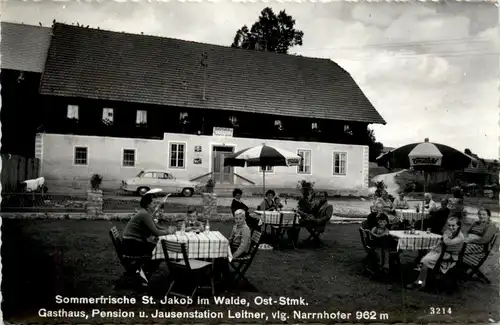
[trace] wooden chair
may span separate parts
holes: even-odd
[[[441,246],[441,254],[436,263],[433,269],[429,271],[427,279],[427,287],[433,289],[439,293],[443,290],[449,292],[458,288],[458,284],[461,277],[461,266],[463,262],[464,253],[466,249],[466,245],[464,244],[461,249],[458,256],[455,266],[454,266],[444,274],[441,272],[440,268],[446,253],[450,253],[449,249],[446,244],[442,243]]]
[[[150,258],[145,256],[133,256],[123,255],[121,237],[119,232],[115,225],[109,231],[111,239],[120,262],[125,269],[127,273],[134,274],[140,269],[144,262],[145,258]]]
[[[490,285],[491,281],[479,270],[483,264],[487,259],[491,252],[493,248],[497,238],[497,234],[495,234],[489,243],[483,245],[475,244],[464,244],[465,248],[464,252],[462,267],[465,274],[464,280],[469,281],[475,276],[476,276],[483,282]]]
[[[256,255],[262,238],[262,233],[256,230],[252,234],[250,248],[249,253],[243,256],[233,259],[230,263],[231,268],[235,271],[235,275],[232,280],[235,283],[243,279],[249,282],[245,277],[245,275]]]
[[[207,279],[207,276],[210,279],[212,296],[215,295],[215,287],[212,269],[212,262],[198,260],[196,259],[189,259],[187,253],[186,244],[162,239],[161,244],[163,249],[165,260],[167,264],[169,272],[169,276],[171,280],[170,285],[165,296],[169,295],[183,297],[189,297],[193,298],[198,290],[207,287],[201,285],[203,281]],[[189,296],[181,293],[172,291],[178,283],[193,285],[193,290]],[[182,259],[179,260],[171,259],[168,253],[182,254]]]
[[[371,230],[363,228],[363,226],[359,228],[360,235],[362,244],[367,254],[367,255],[363,261],[365,267],[362,273],[368,273],[370,279],[379,273],[380,269],[379,257],[376,251],[377,246],[373,244],[373,242],[370,236]],[[397,250],[393,250],[389,247],[385,247],[389,256],[390,270],[392,271],[397,270],[400,266],[400,262],[399,253]]]
[[[296,225],[296,221],[297,219],[295,214],[291,217],[287,214],[285,219],[285,214],[280,214],[279,225],[271,225],[271,235],[273,243],[274,248],[278,250],[280,249],[280,245],[284,240],[284,236],[289,230],[289,237],[291,234],[293,238],[289,238],[292,248],[295,248],[295,240],[296,242],[295,233],[297,228]],[[291,220],[291,224],[290,221]]]
[[[378,255],[375,251],[375,248],[371,246],[370,231],[361,227],[360,226],[359,230],[361,241],[367,255],[363,260],[363,264],[364,268],[362,272],[364,274],[368,274],[369,279],[372,279],[378,272],[380,268]]]

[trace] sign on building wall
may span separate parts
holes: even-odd
[[[198,145],[194,147],[194,151],[197,152],[202,152],[202,147],[199,145]]]
[[[233,128],[215,127],[213,127],[213,136],[232,137],[233,137]]]
[[[202,158],[194,158],[193,160],[193,164],[202,164]]]

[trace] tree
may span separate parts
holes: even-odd
[[[250,31],[246,25],[237,31],[231,47],[253,50],[266,51],[286,54],[290,48],[297,45],[301,46],[304,33],[295,29],[295,20],[290,16],[286,14],[285,10],[280,11],[277,16],[270,7],[266,7],[261,13],[258,19],[252,26]]]
[[[376,141],[376,138],[373,130],[368,128],[367,129],[367,133],[368,141],[367,145],[369,146],[369,162],[375,162],[377,157],[382,153],[384,147],[382,143]]]

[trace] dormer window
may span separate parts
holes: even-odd
[[[112,108],[103,108],[103,112],[102,119],[103,123],[107,125],[112,125],[114,121],[114,109]]]

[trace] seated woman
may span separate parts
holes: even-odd
[[[384,189],[381,193],[381,197],[377,198],[375,202],[375,206],[377,203],[381,203],[383,206],[384,213],[388,215],[393,215],[395,214],[395,210],[393,206],[393,202],[390,199],[387,191],[385,190]]]
[[[379,214],[384,212],[383,207],[383,203],[379,202],[377,202],[372,209],[372,212],[368,215],[366,220],[362,222],[362,228],[365,229],[371,230],[378,225],[377,217]]]
[[[478,212],[479,221],[473,223],[470,228],[466,235],[465,240],[466,243],[475,244],[481,245],[489,243],[493,237],[497,232],[497,228],[494,224],[490,222],[491,214],[490,209],[480,208]]]
[[[149,258],[152,256],[152,252],[157,244],[157,240],[150,237],[158,237],[170,234],[175,233],[175,228],[164,229],[156,225],[151,214],[153,211],[153,199],[152,195],[148,194],[141,198],[139,211],[129,220],[123,232],[122,239],[122,251],[124,255],[131,256],[139,256]]]
[[[204,230],[204,226],[202,222],[200,220],[199,222],[197,211],[194,207],[188,207],[187,217],[185,221],[186,223],[186,231],[190,231],[201,232]]]
[[[235,224],[229,238],[229,244],[232,252],[233,258],[241,257],[248,254],[250,248],[251,238],[251,233],[250,228],[246,225],[245,220],[245,211],[241,209],[236,211],[235,212],[235,218],[234,216]]]
[[[446,246],[446,251],[444,254],[440,267],[440,271],[444,274],[446,273],[455,266],[460,252],[464,243],[464,236],[461,230],[461,222],[458,218],[450,217],[447,222],[448,228],[443,235],[442,241]],[[442,253],[442,245],[440,244],[424,256],[421,261],[422,265],[419,276],[415,282],[407,286],[407,288],[414,288],[423,289],[426,285],[427,275],[429,269],[434,269],[435,265]]]
[[[241,200],[242,195],[243,193],[241,189],[237,188],[233,190],[233,199],[231,205],[231,211],[234,217],[236,211],[241,209],[245,211],[245,220],[247,224],[250,228],[251,229],[255,230],[256,229],[260,230],[260,226],[259,225],[260,219],[254,217],[250,215],[248,206],[244,204]]]
[[[261,204],[258,206],[258,210],[263,211],[276,211],[276,207],[274,199],[276,195],[275,191],[270,189],[266,192],[265,197]]]

